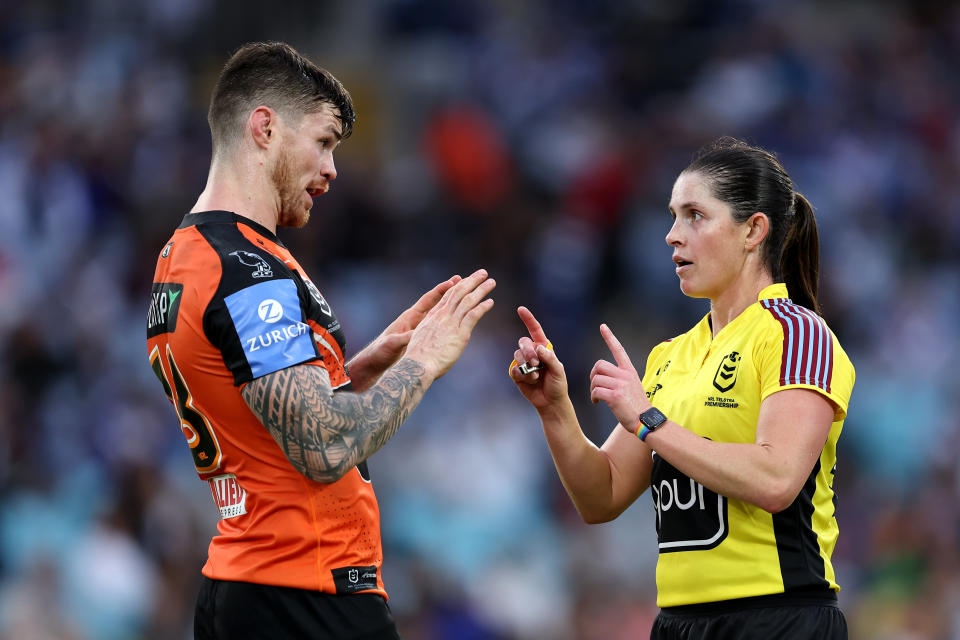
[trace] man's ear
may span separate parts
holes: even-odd
[[[770,226],[769,218],[763,212],[755,212],[745,223],[747,232],[744,241],[744,246],[747,251],[751,251],[758,247],[769,234]]]
[[[251,113],[248,119],[248,129],[251,134],[253,140],[258,147],[265,149],[269,146],[276,136],[275,130],[277,122],[277,113],[272,109],[265,106],[258,106]]]

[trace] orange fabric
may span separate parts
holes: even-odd
[[[175,330],[148,339],[148,352],[159,358],[168,381],[174,376],[167,353],[172,353],[193,407],[208,421],[220,462],[214,468],[198,473],[201,479],[228,478],[211,484],[214,499],[223,514],[226,502],[245,513],[219,520],[217,536],[210,543],[203,574],[211,578],[291,587],[337,593],[331,570],[344,567],[377,567],[377,589],[358,590],[386,595],[380,573],[382,558],[378,504],[372,487],[356,467],[334,484],[313,483],[294,469],[279,446],[247,406],[219,347],[211,343],[204,331],[204,315],[217,293],[223,270],[222,256],[193,225],[175,231],[167,256],[158,259],[154,283],[183,283],[183,288]],[[285,247],[225,213],[225,224],[235,224],[256,249],[268,252],[298,272],[304,281],[310,281]],[[327,368],[334,387],[350,384],[340,351],[333,357],[322,357],[327,350],[320,347],[317,359],[302,364]],[[341,347],[330,333],[312,318],[303,319],[327,343]],[[183,432],[189,443],[194,433],[187,424]]]

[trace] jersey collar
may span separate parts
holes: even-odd
[[[774,283],[761,290],[758,295],[758,302],[773,299],[789,300],[787,288],[785,283]],[[699,331],[703,340],[709,343],[715,339],[712,334],[711,321],[711,314],[708,312],[701,320],[695,329]],[[735,318],[726,326],[721,331],[721,335],[729,326],[734,324],[754,307],[751,305]]]
[[[762,289],[758,296],[758,301],[762,301],[768,299],[789,299],[787,288],[785,283],[775,283]]]
[[[178,228],[181,229],[205,223],[222,223],[229,222],[243,224],[251,228],[259,234],[279,245],[283,246],[282,242],[277,238],[276,234],[268,230],[267,228],[251,219],[232,212],[219,210],[200,212],[186,214]]]

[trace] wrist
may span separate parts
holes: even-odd
[[[439,377],[439,373],[431,364],[431,360],[415,353],[412,353],[408,350],[406,354],[399,359],[398,363],[407,360],[414,362],[422,371],[421,378],[426,386],[428,386]]]
[[[651,406],[640,413],[636,424],[631,430],[640,440],[645,442],[649,434],[663,426],[667,421],[667,417],[655,407]]]
[[[571,415],[576,415],[570,397],[566,395],[542,407],[535,407],[542,422],[550,422],[562,420]]]

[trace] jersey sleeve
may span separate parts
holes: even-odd
[[[304,321],[295,281],[291,279],[277,279],[254,284],[224,297],[225,312],[223,320],[235,331],[240,343],[243,363],[249,368],[250,378],[254,379],[293,365],[317,359],[318,355],[310,327]]]
[[[242,236],[235,225],[211,225],[199,230],[218,254],[220,265],[219,282],[203,314],[203,331],[209,341],[221,353],[224,364],[233,376],[236,386],[293,365],[315,362],[323,367],[323,360],[307,318],[310,293],[282,260],[260,247],[255,246]]]
[[[791,305],[769,309],[774,322],[768,323],[764,339],[759,341],[757,358],[760,377],[761,402],[775,392],[792,388],[804,388],[818,392],[830,400],[835,408],[834,422],[845,419],[855,375],[852,364],[832,332],[820,316],[802,307]]]

